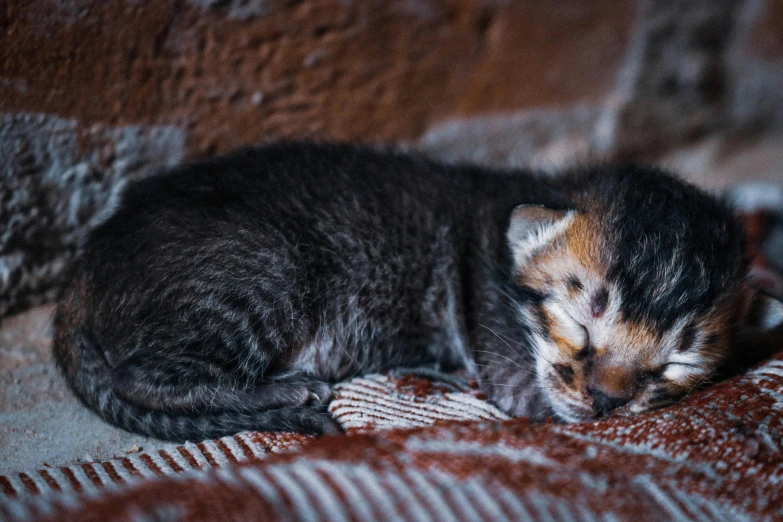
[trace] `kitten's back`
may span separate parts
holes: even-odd
[[[238,153],[184,167],[131,185],[116,213],[92,233],[71,272],[70,285],[56,313],[55,355],[76,395],[107,420],[131,431],[174,440],[212,437],[247,429],[282,429],[320,433],[335,429],[325,410],[329,381],[364,372],[441,358],[453,359],[446,342],[464,334],[460,317],[462,261],[471,230],[470,216],[478,198],[475,169],[445,168],[419,157],[339,145],[282,144]]]

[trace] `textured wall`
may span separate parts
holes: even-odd
[[[433,124],[449,116],[600,100],[613,88],[613,73],[624,57],[633,18],[634,5],[610,0],[550,2],[487,2],[472,0],[355,1],[312,0],[297,2],[273,0],[175,2],[170,0],[132,2],[24,0],[11,3],[5,23],[9,28],[0,41],[4,63],[3,105],[9,109],[52,113],[90,123],[174,125],[186,129],[188,153],[210,153],[272,137],[320,136],[346,140],[394,140],[415,138]]]
[[[0,316],[31,302],[49,299],[57,289],[58,277],[86,231],[107,211],[124,180],[145,175],[156,167],[277,138],[323,138],[369,142],[397,142],[448,160],[468,160],[498,165],[543,165],[584,158],[654,157],[715,133],[773,132],[783,126],[783,0],[638,0],[634,1],[366,0],[140,0],[133,2],[97,0],[9,0],[0,9]]]

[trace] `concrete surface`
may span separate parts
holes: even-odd
[[[53,307],[49,304],[6,319],[0,324],[0,474],[50,466],[62,466],[84,461],[109,458],[127,453],[155,447],[166,447],[166,443],[130,434],[107,424],[80,404],[67,388],[53,364],[51,349],[52,336],[51,325]]]

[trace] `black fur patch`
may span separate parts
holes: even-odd
[[[652,323],[662,329],[669,329],[683,314],[709,310],[720,296],[739,282],[746,272],[745,240],[742,228],[728,207],[694,187],[655,168],[630,165],[622,165],[609,170],[595,170],[575,180],[575,190],[591,200],[602,201],[601,207],[607,212],[605,217],[608,276],[620,289],[622,299],[621,310],[626,320]]]
[[[608,303],[608,299],[609,295],[606,288],[601,288],[593,297],[591,301],[591,312],[594,317],[600,317],[604,312]]]
[[[678,346],[678,351],[682,352],[687,350],[693,346],[695,340],[696,332],[696,328],[694,324],[690,323],[684,328],[679,341]]]
[[[551,326],[548,318],[543,309],[543,303],[546,299],[547,295],[528,286],[518,286],[516,292],[520,301],[528,304],[535,318],[536,322],[539,327],[540,332],[545,338],[550,339],[550,330]]]
[[[564,364],[554,364],[553,367],[557,374],[559,375],[566,385],[570,385],[573,383],[574,371],[572,367]]]
[[[714,346],[720,339],[720,335],[718,334],[708,334],[704,339],[703,344],[708,347],[710,346]]]
[[[661,383],[665,381],[663,375],[664,367],[656,369],[647,371],[644,375],[645,380],[649,382],[657,383]]]

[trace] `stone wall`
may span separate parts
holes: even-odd
[[[306,138],[395,143],[420,149],[445,160],[464,160],[504,166],[548,166],[588,159],[655,159],[717,135],[739,137],[779,133],[783,120],[783,0],[634,0],[561,0],[557,2],[482,0],[141,0],[130,2],[96,0],[9,0],[0,9],[0,316],[55,295],[59,276],[87,229],[108,211],[123,183],[165,165],[280,138]]]

